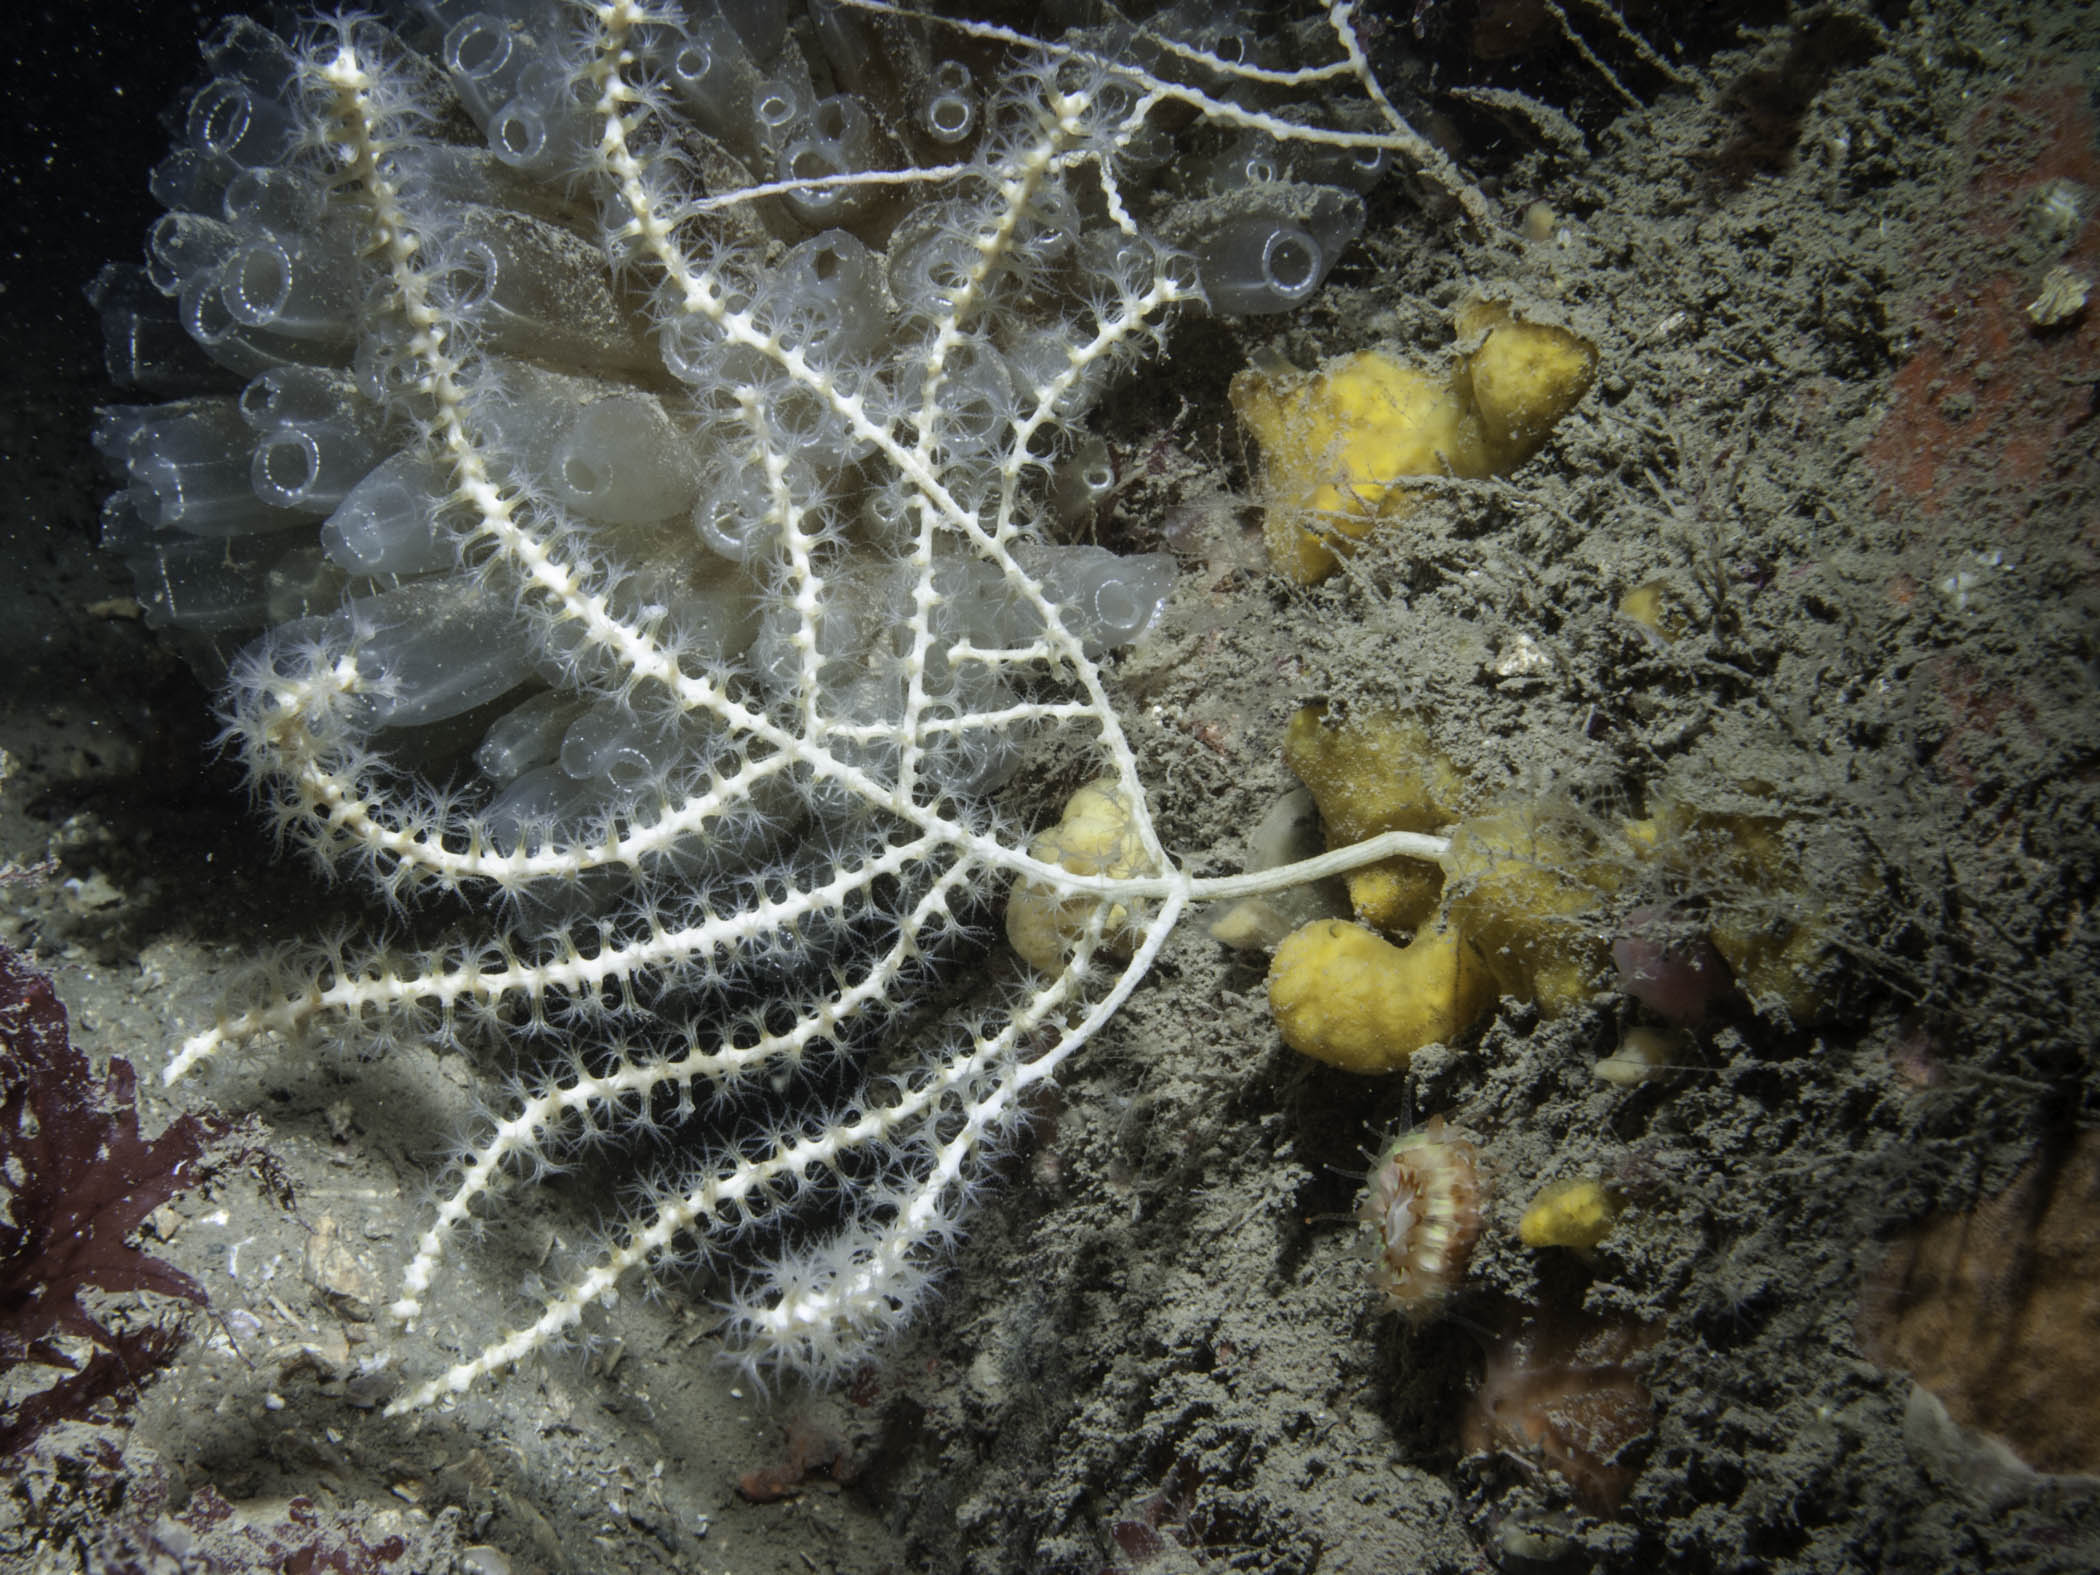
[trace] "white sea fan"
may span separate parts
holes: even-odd
[[[241,22],[215,37],[185,147],[156,180],[174,212],[156,228],[149,277],[192,339],[262,392],[107,413],[97,441],[126,468],[145,526],[125,537],[155,619],[198,634],[272,627],[230,664],[226,724],[282,837],[405,904],[446,892],[486,898],[487,932],[414,954],[354,945],[326,952],[186,1040],[167,1077],[268,1035],[524,1042],[541,1073],[493,1108],[413,1251],[393,1313],[415,1320],[457,1234],[508,1175],[534,1176],[586,1138],[679,1129],[682,1153],[587,1269],[537,1315],[395,1403],[422,1406],[553,1342],[651,1262],[709,1263],[728,1278],[732,1344],[754,1363],[832,1376],[911,1313],[1028,1099],[1136,988],[1191,900],[1282,886],[1400,851],[1433,857],[1438,840],[1398,834],[1303,865],[1232,880],[1193,879],[1161,844],[1102,662],[1165,598],[1172,564],[1051,544],[1049,500],[1089,407],[1120,370],[1157,351],[1169,316],[1229,287],[1239,311],[1295,306],[1362,214],[1350,183],[1399,154],[1479,203],[1395,115],[1367,71],[1346,3],[1327,7],[1309,60],[1183,8],[1047,40],[873,0],[832,7],[810,42],[751,17],[628,0],[420,0],[393,18],[318,22],[294,42]],[[1029,840],[996,806],[1027,745],[1071,762],[1109,853]],[[944,953],[1018,881],[1034,939],[953,1013],[924,1010]],[[105,292],[106,311],[142,345],[140,294]],[[247,486],[267,446],[281,498]],[[1280,234],[1296,273],[1269,278]]]

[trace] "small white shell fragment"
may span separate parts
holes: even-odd
[[[2087,304],[2092,280],[2062,265],[2056,265],[2043,277],[2037,296],[2024,309],[2036,327],[2053,327],[2079,315]]]

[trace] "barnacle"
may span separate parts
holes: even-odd
[[[1357,1216],[1372,1234],[1376,1246],[1375,1279],[1394,1307],[1413,1320],[1431,1315],[1457,1287],[1481,1227],[1485,1188],[1474,1143],[1454,1133],[1440,1116],[1394,1140],[1370,1174]]]

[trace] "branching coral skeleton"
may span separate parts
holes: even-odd
[[[427,1405],[560,1340],[632,1270],[662,1261],[718,1264],[729,1282],[731,1342],[753,1363],[830,1377],[909,1315],[989,1166],[1024,1124],[1026,1095],[1099,1031],[1144,979],[1189,904],[1291,886],[1396,854],[1436,858],[1443,839],[1398,832],[1291,867],[1231,878],[1195,877],[1163,847],[1099,652],[1037,566],[1045,475],[1104,380],[1157,341],[1168,314],[1202,290],[1187,258],[1146,234],[1122,175],[1163,105],[1294,146],[1399,155],[1447,186],[1477,218],[1481,200],[1402,121],[1370,76],[1346,2],[1327,6],[1337,58],[1295,69],[1132,29],[1123,51],[1055,44],[863,0],[850,8],[1012,46],[981,151],[964,162],[802,177],[701,195],[651,39],[680,16],[637,0],[592,0],[567,14],[578,36],[559,52],[585,132],[576,166],[616,288],[646,297],[656,335],[713,372],[682,377],[761,506],[763,590],[779,635],[763,660],[712,653],[514,457],[484,320],[448,271],[447,209],[417,151],[446,111],[421,64],[369,20],[337,20],[297,51],[305,159],[325,172],[329,205],[357,214],[367,277],[359,334],[387,356],[391,406],[442,476],[460,583],[513,609],[568,689],[621,707],[679,743],[617,807],[584,819],[493,823],[469,795],[418,785],[370,740],[396,680],[356,623],[282,629],[243,654],[230,677],[229,726],[284,836],[402,902],[437,893],[487,896],[493,934],[414,955],[350,950],[186,1040],[167,1080],[268,1034],[559,1042],[563,1068],[527,1089],[472,1147],[413,1252],[393,1314],[417,1320],[459,1234],[506,1176],[543,1166],[581,1131],[686,1118],[717,1091],[747,1091],[879,1043],[895,1073],[842,1102],[725,1133],[637,1209],[599,1262],[548,1297],[539,1315],[394,1402],[396,1412]],[[766,303],[762,281],[711,222],[730,207],[852,187],[946,195],[937,241],[949,258],[881,361],[842,354]],[[981,787],[1026,738],[1050,733],[1125,815],[1132,873],[1084,873],[1033,852]],[[947,942],[1007,886],[1050,899],[1068,921],[1060,967],[1021,970],[964,1013],[932,1022],[914,1006]],[[1079,205],[1105,216],[1109,263],[1049,325],[1056,352],[988,402],[977,369],[1035,292]],[[840,484],[811,480],[797,446],[811,420],[902,508],[876,592],[849,558]],[[856,596],[889,631],[870,656],[841,660],[833,632]],[[1365,126],[1274,107],[1290,89],[1359,98]],[[997,604],[990,622],[965,615],[971,596]]]

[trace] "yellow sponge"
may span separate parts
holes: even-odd
[[[1424,476],[1484,477],[1513,469],[1538,450],[1551,427],[1583,398],[1595,374],[1595,347],[1567,330],[1517,320],[1499,303],[1475,302],[1459,314],[1460,335],[1486,334],[1482,344],[1442,375],[1404,364],[1383,352],[1363,351],[1330,363],[1317,372],[1248,370],[1233,378],[1229,392],[1234,408],[1262,451],[1262,487],[1266,495],[1265,542],[1274,571],[1305,585],[1320,580],[1381,521],[1403,514],[1413,499],[1400,480]]]
[[[1130,805],[1116,778],[1106,777],[1083,786],[1068,800],[1059,824],[1039,835],[1030,846],[1030,856],[1080,875],[1125,878],[1157,872],[1136,831]],[[1098,899],[1088,895],[1062,895],[1025,878],[1015,884],[1007,905],[1006,926],[1010,944],[1027,962],[1042,972],[1056,974],[1066,965]],[[1105,915],[1104,946],[1111,954],[1128,955],[1131,914],[1125,904],[1115,903]]]
[[[1462,337],[1485,331],[1485,341],[1462,365],[1493,468],[1498,472],[1512,469],[1538,451],[1551,429],[1586,392],[1595,374],[1596,354],[1592,344],[1563,328],[1519,321],[1502,304],[1475,301],[1459,312],[1458,330]]]
[[[1623,1200],[1605,1183],[1590,1177],[1554,1182],[1541,1189],[1519,1222],[1519,1236],[1525,1245],[1533,1247],[1559,1246],[1587,1253],[1609,1233],[1623,1209]]]
[[[1448,757],[1434,745],[1422,723],[1400,712],[1382,712],[1355,718],[1339,729],[1324,725],[1322,707],[1299,710],[1287,726],[1283,749],[1285,762],[1315,797],[1329,848],[1348,846],[1387,831],[1436,832],[1456,819],[1464,782]],[[1406,932],[1418,928],[1434,914],[1444,879],[1439,867],[1416,859],[1391,859],[1353,871],[1344,877],[1357,918],[1379,930]]]
[[[1429,1044],[1453,1040],[1478,1021],[1495,1000],[1492,982],[1465,941],[1453,930],[1424,927],[1406,947],[1397,947],[1369,930],[1337,920],[1319,920],[1294,931],[1276,949],[1268,975],[1269,1005],[1287,1044],[1299,1052],[1351,1072],[1380,1073],[1401,1070],[1414,1052]]]
[[[1235,409],[1261,447],[1268,511],[1263,535],[1274,569],[1299,583],[1313,583],[1332,571],[1336,561],[1330,542],[1362,539],[1382,519],[1403,511],[1407,498],[1392,487],[1393,478],[1445,474],[1476,477],[1489,473],[1478,420],[1465,402],[1453,396],[1449,379],[1409,367],[1379,352],[1362,351],[1313,373],[1240,373],[1228,390]]]
[[[1446,919],[1475,943],[1504,993],[1535,1001],[1547,1016],[1557,1015],[1585,1002],[1609,960],[1602,899],[1625,879],[1626,866],[1603,857],[1575,833],[1528,806],[1466,820],[1455,827],[1443,867],[1456,892],[1446,906]]]

